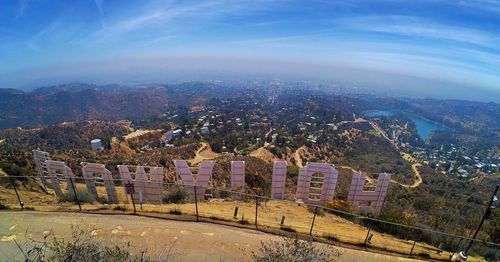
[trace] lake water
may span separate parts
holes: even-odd
[[[417,131],[419,136],[423,139],[427,139],[432,132],[439,130],[445,130],[446,128],[440,125],[413,114],[402,112],[404,114],[416,125]],[[390,110],[378,110],[374,111],[370,111],[365,113],[364,115],[369,118],[380,116],[391,116],[395,114],[395,112]]]

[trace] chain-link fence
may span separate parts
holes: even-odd
[[[196,186],[185,186],[174,183],[161,183],[134,181],[133,186],[121,179],[104,180],[100,178],[87,179],[80,177],[66,178],[57,176],[53,177],[22,177],[2,176],[0,180],[0,208],[46,211],[78,211],[108,213],[121,212],[125,214],[133,213],[179,220],[206,221],[256,228],[273,232],[294,233],[315,238],[322,241],[340,243],[346,245],[357,246],[381,252],[397,253],[402,255],[446,261],[451,259],[452,255],[464,249],[473,240],[469,255],[480,256],[490,261],[500,261],[500,244],[471,239],[467,237],[435,231],[430,229],[416,227],[393,223],[329,208],[284,200],[276,200],[263,196],[252,195],[228,189]]]

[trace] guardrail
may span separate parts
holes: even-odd
[[[500,244],[484,241],[424,228],[399,224],[321,206],[311,205],[285,200],[275,200],[265,196],[252,195],[223,188],[189,186],[172,183],[161,183],[160,196],[153,199],[144,197],[139,193],[127,194],[123,179],[113,179],[118,201],[109,201],[103,179],[93,178],[96,190],[95,194],[87,189],[86,183],[89,180],[78,176],[70,179],[56,177],[62,192],[62,197],[56,197],[49,184],[42,185],[41,177],[25,176],[2,176],[0,180],[0,185],[4,192],[0,196],[0,203],[9,208],[25,210],[25,209],[45,211],[83,211],[130,212],[158,216],[171,217],[178,214],[184,219],[195,221],[208,221],[256,228],[260,230],[278,231],[311,236],[317,240],[340,243],[422,258],[446,261],[472,241],[473,245],[469,254],[481,256],[491,261],[500,260]],[[155,182],[140,182],[151,185]],[[191,196],[186,192],[195,192]],[[133,202],[131,197],[135,195]]]

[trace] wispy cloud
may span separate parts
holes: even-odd
[[[451,41],[490,47],[496,47],[500,46],[500,37],[489,32],[463,27],[443,24],[430,21],[417,17],[405,16],[363,16],[359,17],[354,17],[344,18],[336,20],[337,25],[351,29],[381,33],[394,34],[412,37],[433,39],[438,40]]]
[[[19,5],[18,12],[15,18],[16,20],[20,18],[24,15],[25,10],[28,4],[28,0],[19,0]]]
[[[483,11],[485,11],[498,14],[500,13],[500,1],[496,0],[462,0],[458,2],[461,6],[473,8]]]
[[[129,17],[106,26],[101,30],[97,31],[95,35],[104,38],[115,36],[139,30],[159,28],[163,29],[167,27],[171,30],[183,30],[189,27],[206,26],[211,20],[215,20],[225,15],[236,15],[234,16],[249,14],[273,3],[260,0],[254,1],[224,0],[210,0],[212,1],[190,2],[183,2],[169,1],[159,4],[155,3],[147,7],[135,16]]]
[[[103,3],[104,5],[104,0],[94,0],[96,7],[102,16],[104,14]]]
[[[281,43],[290,43],[290,40],[291,41],[307,37],[307,35],[293,35],[289,36],[277,37],[255,38],[238,40],[224,42],[227,44],[240,44],[244,45],[253,44],[260,44]]]

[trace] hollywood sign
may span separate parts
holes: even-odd
[[[322,205],[333,199],[337,183],[338,173],[334,166],[326,163],[309,163],[299,170],[296,194],[296,199],[308,204]],[[117,167],[123,184],[131,183],[135,186],[134,199],[141,199],[142,203],[162,204],[162,192],[164,172],[163,167],[154,167],[119,165]],[[384,173],[379,175],[375,189],[369,190],[364,189],[366,175],[357,171],[353,176],[347,200],[355,210],[380,214],[390,181],[391,175]],[[176,181],[184,185],[186,190],[191,197],[195,196],[202,200],[212,178],[215,161],[201,161],[198,174],[193,174],[186,160],[174,160]],[[67,179],[67,186],[74,175],[65,162],[51,160],[49,153],[38,150],[33,150],[33,155],[37,171],[44,185],[53,189],[57,197],[61,197],[63,193],[60,188],[58,176]],[[97,196],[95,178],[102,178],[109,203],[118,203],[116,187],[111,173],[103,164],[91,163],[82,163],[82,172],[88,191]],[[287,162],[282,160],[273,162],[271,198],[281,200],[285,199],[285,186],[287,170]],[[245,161],[231,161],[231,189],[241,192],[245,190]]]

